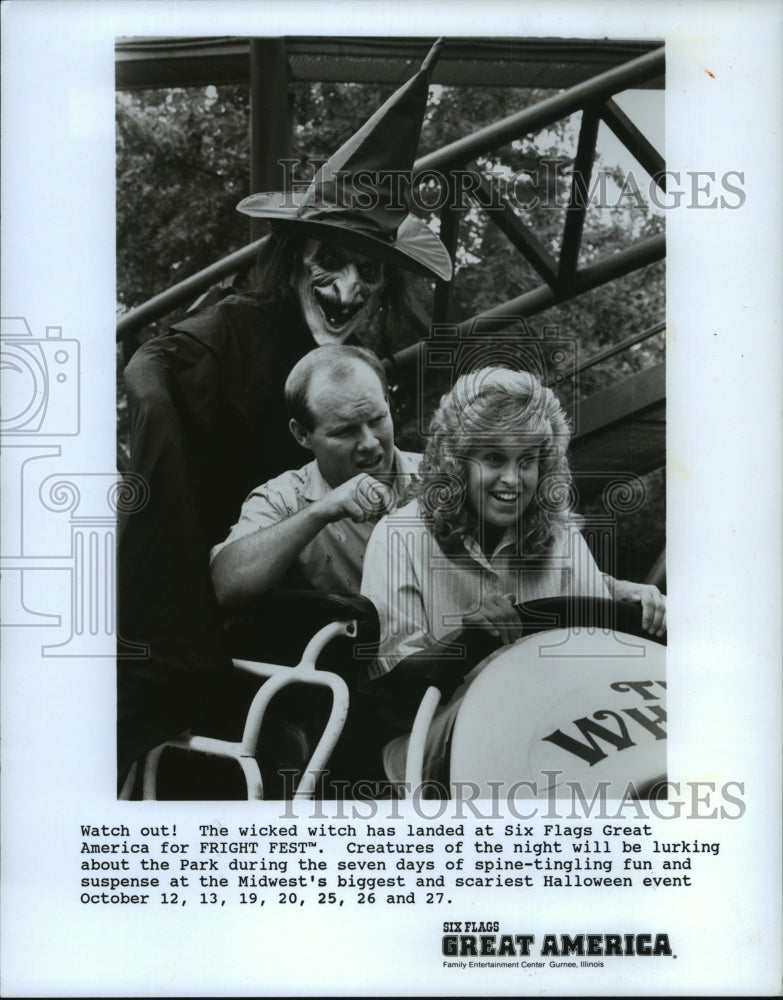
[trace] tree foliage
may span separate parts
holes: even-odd
[[[117,232],[118,306],[123,311],[138,305],[247,242],[247,222],[235,212],[235,204],[246,192],[248,168],[248,99],[244,87],[222,88],[213,99],[211,90],[158,90],[118,95],[116,122],[117,164]]]

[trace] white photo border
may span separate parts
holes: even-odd
[[[79,406],[76,430],[53,432],[33,458],[53,476],[77,482],[83,518],[110,533],[113,513],[107,503],[115,467],[114,44],[118,36],[349,33],[666,39],[667,167],[675,171],[742,171],[746,198],[740,210],[671,210],[667,215],[668,523],[670,775],[674,780],[742,781],[747,811],[741,821],[720,824],[721,864],[702,895],[645,897],[644,914],[693,946],[654,973],[592,977],[583,991],[609,994],[774,993],[780,988],[781,487],[781,64],[782,7],[778,2],[605,3],[597,13],[581,3],[367,2],[101,2],[97,0],[10,0],[2,8],[2,314],[25,319],[34,339],[78,341]],[[84,822],[185,823],[241,820],[247,805],[117,803],[115,797],[113,660],[107,654],[41,655],[49,633],[34,618],[18,625],[3,616],[2,946],[3,996],[366,994],[519,993],[521,981],[492,975],[449,979],[433,952],[438,920],[421,909],[334,921],[302,910],[252,924],[240,914],[106,912],[77,902],[79,829]],[[58,569],[33,572],[29,585],[55,610],[68,600],[70,532],[55,515],[76,499],[55,489],[38,523],[39,495],[18,479],[18,454],[8,446],[3,449],[3,555],[21,557],[21,529],[14,517],[27,519],[25,557],[65,560]],[[575,927],[584,916],[582,897],[550,903],[554,926]],[[3,611],[32,604],[12,571],[3,575]],[[544,995],[563,991],[563,981],[547,977],[521,986]],[[594,918],[611,919],[611,904],[590,901]],[[527,904],[502,900],[497,913],[527,910]],[[280,803],[259,805],[259,816],[279,815]],[[686,830],[707,833],[696,820]]]

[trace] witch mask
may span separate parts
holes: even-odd
[[[320,345],[342,342],[353,333],[360,331],[380,305],[382,292],[385,282],[384,264],[336,245],[309,238],[305,243],[300,267],[294,284],[304,317],[316,342]]]

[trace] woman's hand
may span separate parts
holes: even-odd
[[[482,627],[488,629],[491,635],[499,637],[503,644],[511,644],[523,636],[523,626],[514,605],[515,597],[512,593],[503,595],[489,595],[484,598],[481,607],[477,610],[463,617],[463,625],[467,627]]]
[[[661,636],[666,632],[666,598],[655,585],[634,583],[628,581],[614,580],[613,595],[616,600],[641,603],[642,607],[642,628],[652,635]]]

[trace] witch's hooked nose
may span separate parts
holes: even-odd
[[[360,298],[366,298],[365,286],[356,268],[352,263],[347,263],[333,279],[333,287],[340,297],[342,304],[349,304]]]

